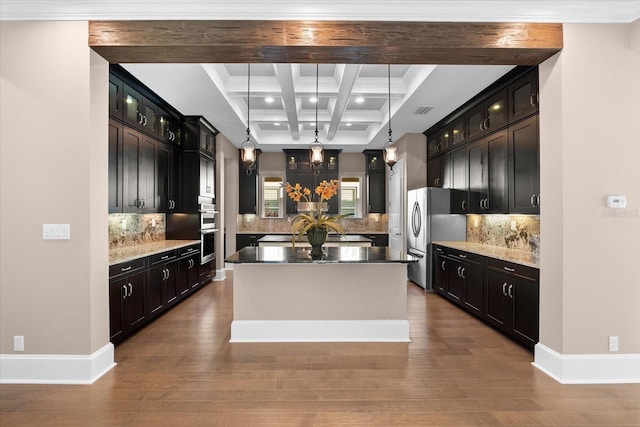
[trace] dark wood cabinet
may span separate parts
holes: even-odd
[[[366,164],[367,192],[367,213],[386,213],[386,165],[384,162],[383,150],[364,150]]]
[[[539,320],[539,286],[537,281],[520,279],[508,274],[488,269],[485,275],[487,293],[486,294],[486,311],[485,320],[531,348],[538,342]]]
[[[468,183],[469,197],[469,213],[506,213],[508,209],[508,194],[507,190],[508,180],[507,168],[508,162],[508,130],[502,130],[472,144],[467,147],[469,179]]]
[[[467,168],[468,164],[467,157],[467,153],[464,147],[460,147],[449,153],[448,157],[451,173],[450,185],[448,186],[452,189],[451,200],[451,213],[458,214],[464,214],[468,213],[469,204],[468,197],[468,189]]]
[[[130,274],[117,279],[110,280],[109,284],[110,312],[110,337],[113,342],[120,342],[124,337],[142,326],[147,319],[147,306],[145,293],[146,285],[146,272]]]
[[[256,150],[256,160],[254,164],[249,167],[242,162],[242,153],[239,149],[239,187],[238,214],[259,214],[258,205],[258,187],[259,155],[261,150]]]
[[[127,213],[149,213],[158,211],[156,196],[156,180],[157,150],[158,142],[152,138],[125,126],[123,126],[123,211]]]
[[[466,121],[467,141],[471,142],[505,126],[508,124],[508,100],[507,89],[505,88],[490,96],[472,107],[466,115]]]
[[[214,160],[208,157],[204,156],[200,156],[199,166],[200,170],[200,195],[211,198],[215,200],[215,164]]]
[[[451,170],[449,153],[435,158],[427,162],[427,187],[447,188],[451,187],[450,186]]]
[[[176,302],[178,298],[176,276],[176,264],[173,260],[172,262],[163,263],[156,265],[149,269],[148,295],[149,313],[150,319],[155,318],[167,309],[168,307]],[[175,254],[171,258],[175,259]]]
[[[124,138],[123,133],[123,125],[112,119],[109,120],[108,153],[108,207],[109,213],[121,213],[124,211],[123,202],[123,142]]]
[[[374,246],[388,246],[388,234],[363,234],[362,236],[371,240],[372,241],[371,245]]]
[[[180,212],[182,208],[181,203],[181,178],[182,156],[181,151],[174,148],[168,145],[160,143],[158,146],[158,154],[157,177],[158,211],[166,213]]]
[[[237,251],[245,247],[254,247],[258,246],[258,240],[266,235],[264,234],[255,233],[249,234],[242,234],[238,233],[236,236],[236,251]]]
[[[109,76],[109,116],[115,118],[119,120],[123,120],[124,89],[124,83],[121,79],[110,73]]]
[[[450,143],[450,129],[448,125],[428,135],[427,136],[427,155],[429,159],[445,152],[449,149]]]
[[[159,116],[160,108],[156,103],[131,86],[126,83],[124,85],[124,94],[123,117],[124,122],[137,129],[156,138],[160,137],[159,128]]]
[[[183,139],[183,149],[189,151],[197,151],[211,158],[215,159],[217,129],[210,124],[204,117],[198,116],[186,116],[184,119],[184,124],[183,128],[184,132]]]
[[[533,116],[527,119],[509,127],[509,197],[510,203],[509,212],[523,214],[539,214],[540,196],[539,163],[539,143],[538,116]]]
[[[512,83],[508,87],[509,122],[514,123],[519,120],[538,112],[538,75],[537,68],[533,68],[529,72]]]
[[[340,150],[324,150],[324,161],[317,170],[312,167],[309,160],[309,150],[284,150],[286,157],[286,181],[293,185],[300,182],[301,186],[309,188],[314,195],[315,188],[324,180],[339,180],[339,162],[338,157]],[[329,214],[338,214],[339,206],[339,202],[338,197],[333,197],[327,201],[328,211]],[[287,197],[286,206],[286,214],[297,214],[297,204]]]
[[[182,119],[178,115],[165,110],[159,107],[158,112],[158,139],[173,146],[180,147],[182,144]]]
[[[180,249],[179,255],[177,277],[177,290],[178,298],[182,298],[200,285],[199,276],[200,252],[198,245]]]

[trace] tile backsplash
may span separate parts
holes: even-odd
[[[467,241],[472,242],[538,253],[540,249],[540,221],[539,216],[527,215],[467,215]]]
[[[165,214],[109,214],[109,248],[114,248],[128,246],[165,240],[166,224],[166,218]]]
[[[246,214],[238,214],[236,218],[237,233],[280,233],[285,234],[291,232],[291,222],[286,218],[272,219],[274,218],[262,218],[258,215]],[[369,214],[361,218],[345,218],[341,221],[345,229],[345,233],[387,233],[388,221],[388,214]]]

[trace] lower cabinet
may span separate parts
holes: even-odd
[[[145,324],[148,319],[147,299],[145,293],[147,275],[145,270],[144,272],[135,273],[116,279],[110,281],[109,285],[110,307],[110,336],[112,341],[119,341],[129,334]]]
[[[434,291],[465,309],[531,349],[538,342],[539,320],[539,271],[535,268],[434,245],[433,255],[434,271]]]
[[[199,244],[187,247],[133,260],[127,263],[118,264],[110,267],[110,333],[111,341],[116,344],[121,342],[134,332],[169,309],[182,299],[207,281],[201,281],[199,276],[200,258]]]

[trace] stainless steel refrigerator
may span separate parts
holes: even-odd
[[[435,241],[464,241],[466,237],[466,215],[451,214],[451,198],[453,190],[427,187],[408,191],[407,197],[408,203],[407,216],[407,249],[408,253],[418,258],[418,262],[408,264],[408,278],[429,292],[433,292],[433,267],[431,243]]]

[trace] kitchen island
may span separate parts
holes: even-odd
[[[324,248],[325,256],[319,260],[311,260],[308,249],[285,247],[246,247],[227,258],[226,262],[233,263],[234,312],[231,327],[231,342],[352,341],[409,342],[409,324],[407,318],[407,263],[416,262],[415,258],[387,247],[365,247],[343,246]]]

